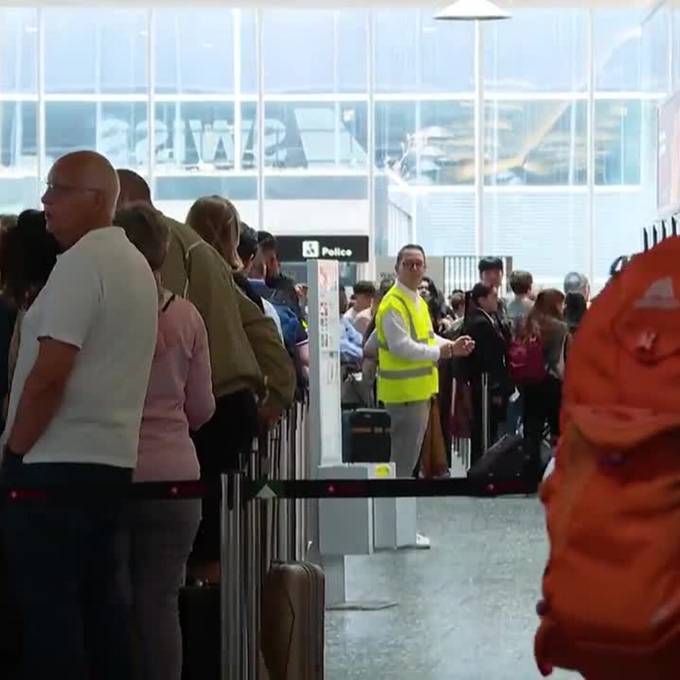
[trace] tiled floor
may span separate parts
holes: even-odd
[[[419,504],[420,527],[432,540],[432,551],[390,552],[348,559],[348,597],[352,599],[398,599],[399,607],[378,612],[327,613],[327,680],[534,680],[540,677],[533,663],[532,644],[537,622],[535,610],[547,550],[542,509],[537,499],[511,498],[494,500],[464,499],[424,500]],[[578,677],[567,673],[556,673],[553,677],[559,680]]]

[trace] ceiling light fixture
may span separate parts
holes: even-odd
[[[457,0],[457,1],[438,12],[434,18],[438,20],[461,21],[482,21],[503,20],[511,18],[511,14],[507,11],[499,7],[489,0]]]

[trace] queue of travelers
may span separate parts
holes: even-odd
[[[6,402],[1,475],[3,482],[20,486],[69,484],[82,490],[102,483],[112,490],[99,496],[10,505],[3,514],[1,565],[7,569],[6,584],[21,616],[22,678],[180,680],[182,671],[182,643],[178,605],[179,588],[190,579],[212,584],[219,581],[219,513],[216,499],[126,503],[126,487],[136,481],[215,480],[223,470],[242,469],[257,437],[271,429],[305,388],[310,364],[304,288],[283,274],[273,235],[246,226],[232,201],[217,195],[197,199],[182,224],[155,208],[147,182],[129,169],[115,170],[104,156],[84,150],[60,158],[50,170],[41,210],[0,218],[0,387]],[[397,254],[394,279],[355,284],[351,303],[340,290],[340,356],[349,373],[361,373],[366,403],[383,406],[391,418],[391,458],[398,476],[446,477],[451,463],[452,422],[463,384],[469,387],[473,414],[469,426],[474,459],[482,456],[481,377],[488,379],[491,438],[507,425],[509,410],[520,394],[527,451],[538,472],[539,441],[546,426],[557,436],[561,384],[569,343],[587,308],[589,285],[584,276],[569,274],[564,291],[543,290],[534,298],[531,274],[514,271],[509,282],[516,297],[507,303],[502,297],[503,261],[486,257],[479,264],[480,281],[469,291],[451,290],[448,301],[427,273],[427,256],[421,245],[407,244]],[[508,360],[511,343],[539,339],[547,372],[538,384],[517,385]]]
[[[49,172],[42,211],[26,211],[17,218],[3,217],[0,244],[0,282],[3,292],[0,326],[7,411],[3,441],[2,482],[19,486],[68,484],[83,491],[64,501],[52,498],[37,504],[16,503],[3,511],[1,563],[6,573],[1,591],[9,595],[19,614],[22,647],[21,679],[50,678],[69,680],[137,678],[181,679],[182,645],[178,608],[178,591],[187,580],[219,581],[219,522],[217,501],[126,502],[126,488],[134,481],[213,481],[222,470],[240,468],[252,450],[253,438],[272,427],[292,402],[304,373],[298,373],[283,338],[282,324],[265,314],[261,293],[250,290],[248,270],[237,254],[244,229],[234,205],[216,196],[197,201],[184,224],[169,218],[152,205],[150,189],[143,178],[130,170],[116,170],[96,152],[76,152],[59,159]],[[91,485],[104,485],[111,491],[84,498]],[[272,281],[281,288],[283,276],[278,271]],[[257,245],[254,259],[264,257]]]

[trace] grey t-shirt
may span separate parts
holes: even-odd
[[[523,323],[534,305],[530,299],[514,297],[507,305],[507,318],[511,325],[513,336],[517,336],[521,332]]]

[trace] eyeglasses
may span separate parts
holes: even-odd
[[[49,181],[45,183],[45,195],[56,196],[64,196],[70,194],[82,192],[98,192],[102,190],[94,187],[81,187],[62,184]]]
[[[403,260],[401,264],[406,269],[421,271],[425,269],[425,263],[421,261],[413,261]]]

